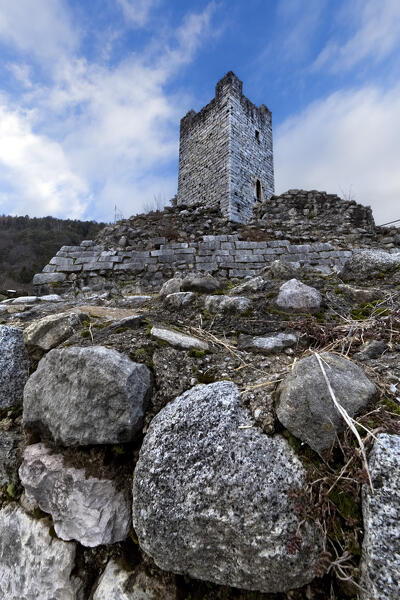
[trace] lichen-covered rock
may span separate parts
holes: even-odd
[[[74,566],[75,554],[75,543],[67,543],[54,538],[49,531],[52,523],[47,519],[34,519],[25,514],[22,509],[15,505],[8,505],[0,511],[0,598],[7,600],[76,600],[75,583],[71,575]]]
[[[24,392],[23,424],[29,430],[37,430],[43,433],[50,432],[54,440],[66,446],[75,445],[109,444],[130,442],[141,429],[151,387],[151,377],[146,365],[134,363],[117,351],[98,346],[84,348],[76,347],[51,350],[40,362],[36,372],[28,379]]]
[[[260,276],[257,276],[246,281],[239,285],[232,288],[229,292],[229,296],[239,296],[245,293],[254,293],[262,291],[266,287],[266,282],[264,278]]]
[[[207,343],[194,337],[175,331],[169,329],[156,327],[152,327],[151,332],[150,332],[153,337],[161,341],[181,349],[191,349],[203,351],[210,349]]]
[[[93,600],[176,600],[177,594],[176,586],[170,581],[164,581],[157,577],[149,575],[143,568],[137,567],[134,570],[128,571],[123,568],[114,560],[110,560],[107,565],[98,583],[93,595]]]
[[[276,303],[278,307],[284,310],[305,312],[316,311],[320,308],[322,300],[321,294],[314,288],[306,285],[296,279],[291,279],[282,285],[280,288]]]
[[[170,294],[180,292],[182,288],[182,279],[178,277],[174,277],[174,278],[167,280],[162,286],[159,293],[160,298],[163,298]]]
[[[319,533],[310,522],[300,525],[290,494],[305,485],[305,470],[284,437],[268,437],[254,424],[248,411],[241,406],[239,390],[232,382],[218,382],[210,385],[200,385],[186,392],[162,409],[153,420],[144,441],[135,471],[133,490],[133,523],[142,549],[152,557],[161,569],[225,585],[267,592],[279,592],[302,586],[313,579],[315,562],[319,549]]]
[[[392,254],[386,251],[373,249],[374,250],[364,250],[353,254],[346,262],[340,274],[342,279],[346,281],[352,280],[364,282],[377,277],[382,277],[382,275],[389,275],[400,267],[400,253]]]
[[[229,311],[227,312],[235,312],[242,313],[248,311],[251,307],[251,301],[249,298],[242,296],[232,296],[217,295],[213,296],[207,296],[205,299],[205,309],[212,313]]]
[[[279,421],[295,436],[306,443],[313,449],[320,454],[329,449],[334,442],[338,433],[344,430],[345,423],[334,404],[316,357],[312,355],[298,361],[279,387],[279,397],[276,411]],[[337,399],[350,416],[354,416],[358,411],[372,400],[376,392],[375,386],[367,377],[361,368],[349,360],[335,354],[323,352],[321,357],[325,371]]]
[[[400,480],[400,435],[379,434],[375,443],[369,459],[369,467],[374,489],[373,493],[366,484],[363,489],[362,502],[364,529],[364,535],[361,565],[361,579],[360,583],[364,591],[360,592],[361,600],[397,600],[400,596],[400,500],[399,496]]]
[[[256,336],[240,335],[238,341],[239,348],[245,350],[256,353],[265,354],[269,354],[279,352],[296,344],[297,342],[297,336],[294,334],[280,333],[269,336]]]
[[[22,404],[24,386],[28,378],[28,374],[29,362],[24,343],[22,330],[7,326],[0,326],[0,409],[8,408],[17,405]]]
[[[44,512],[50,513],[53,519],[55,532],[63,540],[75,540],[88,547],[114,543],[125,539],[128,535],[131,525],[131,513],[130,500],[126,490],[118,489],[116,483],[109,479],[103,479],[86,475],[83,468],[77,468],[65,464],[62,454],[53,454],[45,444],[39,443],[26,448],[23,462],[19,470],[20,479],[28,498],[33,498]]]
[[[290,278],[296,278],[299,274],[301,270],[299,262],[289,262],[279,259],[272,262],[268,269],[270,276],[276,279],[286,280]]]
[[[87,314],[80,312],[65,312],[46,316],[30,324],[24,331],[24,341],[28,348],[36,347],[43,351],[47,351],[57,346],[70,337],[81,327],[83,320],[89,318]]]
[[[20,445],[22,441],[22,433],[19,428],[18,430],[0,430],[0,487],[1,487],[7,484],[16,484],[18,481],[17,471],[21,461],[21,454]]]
[[[190,304],[194,301],[196,297],[195,293],[191,292],[178,292],[169,294],[165,297],[164,302],[165,305],[170,306],[174,308],[179,308],[186,305]]]
[[[204,293],[211,293],[219,290],[222,288],[222,284],[216,278],[211,275],[207,274],[201,275],[197,274],[191,274],[184,278],[182,285],[182,291],[188,291]]]

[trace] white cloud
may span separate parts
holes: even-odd
[[[159,4],[159,0],[117,0],[117,2],[120,6],[122,10],[127,21],[131,24],[137,27],[143,27],[148,21],[151,12],[156,5]]]
[[[201,13],[188,15],[179,27],[168,32],[163,28],[163,38],[155,35],[151,43],[139,54],[130,54],[118,64],[106,65],[88,61],[70,50],[60,54],[61,58],[51,73],[51,82],[47,85],[34,82],[20,99],[19,111],[13,110],[16,102],[13,98],[4,99],[2,118],[13,125],[12,142],[22,155],[13,162],[7,156],[5,143],[0,142],[0,179],[19,192],[18,212],[14,207],[9,211],[33,214],[51,213],[72,216],[81,215],[84,209],[90,218],[111,219],[114,203],[121,208],[126,216],[139,211],[146,202],[151,202],[155,195],[170,197],[176,192],[176,176],[172,179],[167,168],[176,161],[178,153],[178,132],[179,120],[186,108],[181,95],[166,93],[165,87],[184,65],[190,63],[197,49],[209,32],[214,3],[212,1]],[[13,73],[21,79],[30,72],[16,68]],[[88,204],[89,189],[93,193],[94,201]]]
[[[356,201],[372,207],[377,224],[400,218],[400,179],[399,175],[400,153],[400,139],[396,125],[400,121],[400,85],[388,91],[368,87],[352,91],[336,93],[311,105],[299,115],[289,119],[277,128],[275,135],[275,165],[277,194],[291,188],[318,189],[342,195],[350,189],[354,194]]]
[[[63,0],[20,0],[16,1],[0,0],[0,41],[10,43],[20,51],[37,59],[47,66],[54,66],[64,57],[70,54],[77,48],[79,41],[79,36],[71,21],[69,14],[65,7]]]
[[[85,209],[85,204],[89,199],[85,183],[71,170],[63,150],[59,144],[44,137],[33,134],[31,126],[31,115],[9,110],[6,106],[0,104],[0,181],[7,189],[9,193],[2,195],[2,203],[7,199],[9,212],[16,214],[45,215],[51,214],[55,216],[66,214],[75,218],[81,217]]]
[[[335,72],[350,69],[362,61],[367,59],[373,63],[378,63],[388,56],[398,45],[400,41],[400,4],[399,0],[359,0],[345,5],[345,9],[340,12],[341,23],[339,23],[340,31],[348,27],[349,23],[356,21],[356,26],[349,38],[343,43],[334,38],[329,41],[317,58],[313,66],[315,70],[326,66]]]

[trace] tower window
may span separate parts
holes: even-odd
[[[258,143],[259,141],[260,143],[260,133],[257,129],[255,132],[255,137]]]
[[[257,178],[256,185],[256,198],[258,202],[261,202],[262,198],[262,189],[260,181]]]

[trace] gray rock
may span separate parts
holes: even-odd
[[[374,489],[373,494],[367,485],[363,486],[362,502],[364,529],[364,535],[361,564],[361,579],[360,584],[364,590],[360,594],[361,600],[397,600],[400,596],[400,499],[399,495],[400,479],[400,435],[379,434],[375,443],[369,459],[369,467]]]
[[[66,280],[66,275],[60,272],[58,273],[43,273],[35,274],[32,283],[35,287],[35,285],[41,285],[51,283],[60,283]]]
[[[37,296],[21,296],[23,297],[18,297],[12,300],[11,304],[34,304],[40,301],[40,298]]]
[[[74,565],[76,547],[74,543],[66,543],[51,536],[49,531],[52,523],[47,519],[34,519],[25,514],[22,509],[14,505],[8,505],[0,511],[0,598],[7,600],[76,600],[75,584],[71,575]]]
[[[388,276],[400,267],[400,253],[394,254],[380,250],[365,250],[353,254],[346,262],[340,275],[344,281],[352,280],[364,282],[377,276],[381,277],[383,273]]]
[[[20,447],[22,440],[22,433],[18,430],[0,430],[0,487],[9,484],[14,484],[18,483],[18,470],[21,460],[21,452]]]
[[[169,581],[163,581],[154,575],[149,575],[142,567],[137,567],[131,571],[124,570],[115,560],[110,560],[107,564],[106,568],[100,578],[93,595],[93,600],[176,600],[177,596],[177,590],[175,584]]]
[[[196,297],[195,293],[191,292],[177,292],[175,293],[169,294],[165,297],[164,302],[167,306],[170,306],[174,308],[179,308],[187,305],[193,302]]]
[[[266,592],[280,592],[304,585],[313,579],[315,561],[319,551],[319,533],[310,523],[304,523],[299,529],[299,549],[291,548],[300,522],[289,493],[305,485],[305,472],[300,462],[284,438],[280,436],[269,437],[253,424],[250,414],[241,406],[239,390],[232,382],[219,382],[214,384],[196,386],[164,407],[153,420],[144,441],[135,471],[133,490],[133,523],[142,549],[163,569],[224,585]]]
[[[24,386],[28,378],[29,362],[24,343],[22,330],[20,329],[0,325],[0,409],[8,408],[17,405],[22,404],[23,392]]]
[[[124,306],[128,306],[132,308],[137,308],[151,301],[152,300],[152,296],[144,295],[133,295],[129,296],[125,296],[123,300],[123,304]]]
[[[383,354],[388,348],[387,344],[381,340],[371,340],[362,345],[357,353],[353,355],[354,360],[363,361],[370,359],[373,359],[377,358]]]
[[[289,374],[280,385],[279,392],[279,398],[276,411],[279,421],[295,436],[306,443],[317,452],[321,454],[332,446],[338,433],[344,430],[345,422],[334,405],[318,362],[316,356],[309,356],[297,362]],[[337,355],[324,352],[321,356],[326,373],[338,401],[344,408],[350,416],[354,416],[360,409],[368,405],[376,393],[375,385],[368,379],[361,368],[349,360]]]
[[[25,387],[24,398],[23,423],[27,429],[42,432],[50,432],[54,440],[64,445],[86,445],[123,443],[130,442],[141,429],[151,387],[151,377],[146,365],[134,363],[117,351],[98,346],[84,348],[72,347],[59,350],[51,350],[40,362],[36,371],[29,379]]]
[[[289,262],[279,259],[272,262],[268,268],[268,272],[271,277],[277,279],[285,279],[294,278],[298,277],[301,270],[300,263],[296,262]]]
[[[303,311],[308,312],[317,311],[320,307],[322,300],[321,294],[314,288],[306,285],[296,279],[291,279],[281,286],[276,302],[277,306],[285,310],[294,311]]]
[[[229,292],[229,296],[239,296],[245,293],[254,293],[259,292],[263,290],[266,284],[266,282],[263,277],[258,276],[248,280],[233,288]]]
[[[49,294],[39,297],[40,302],[41,301],[46,302],[61,302],[63,301],[62,297],[57,294]]]
[[[187,335],[179,332],[168,329],[156,327],[153,327],[150,332],[153,337],[161,341],[163,341],[173,346],[181,349],[185,349],[208,350],[209,348],[207,343],[192,336]]]
[[[204,293],[211,293],[219,290],[223,287],[221,283],[215,278],[211,275],[204,274],[206,275],[190,275],[185,278],[182,283],[182,291],[190,291]]]
[[[293,346],[297,343],[297,336],[294,334],[279,333],[268,337],[256,336],[240,335],[238,341],[238,345],[240,349],[262,354],[269,354],[279,352],[286,348]]]
[[[171,279],[166,281],[161,288],[159,294],[160,298],[163,298],[170,294],[180,292],[182,287],[182,279],[177,277],[175,277]]]
[[[24,331],[24,339],[26,346],[31,348],[36,347],[43,351],[47,351],[57,346],[69,338],[81,327],[84,320],[89,318],[88,314],[80,312],[65,312],[46,316],[30,324]]]
[[[216,295],[214,296],[207,296],[204,301],[205,305],[205,309],[212,313],[221,312],[235,312],[242,313],[248,311],[251,307],[251,301],[249,298],[241,296],[233,296],[233,297],[221,295]]]
[[[129,496],[124,490],[118,490],[113,480],[86,476],[84,469],[65,465],[62,454],[53,454],[45,444],[40,443],[29,446],[25,449],[23,462],[19,470],[20,479],[28,498],[33,498],[43,511],[51,514],[57,536],[66,541],[75,540],[87,547],[94,547],[104,544],[109,544],[124,540],[128,536],[131,525],[131,510]]]

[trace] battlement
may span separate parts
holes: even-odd
[[[218,206],[227,219],[245,223],[252,217],[254,204],[270,198],[274,191],[273,154],[272,149],[272,121],[271,112],[264,104],[258,107],[242,94],[243,84],[231,70],[216,84],[215,97],[197,113],[192,109],[181,119],[180,137],[178,192],[178,204],[193,205],[199,203],[206,206]]]

